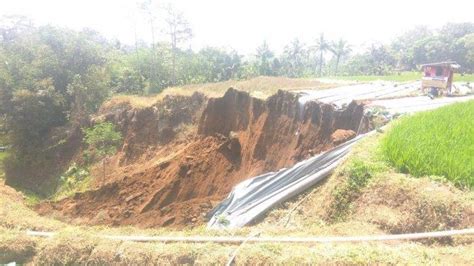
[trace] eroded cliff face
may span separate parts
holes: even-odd
[[[250,177],[289,166],[301,160],[331,148],[355,136],[363,115],[363,105],[353,102],[343,110],[336,110],[333,106],[311,101],[301,108],[296,94],[280,91],[265,101],[251,97],[246,93],[230,88],[222,98],[206,99],[203,95],[195,94],[191,97],[179,96],[166,97],[159,103],[151,107],[138,109],[126,104],[103,108],[99,119],[111,121],[119,127],[124,137],[123,148],[110,161],[109,170],[105,179],[97,177],[93,189],[58,202],[41,204],[38,208],[40,213],[60,212],[74,222],[92,224],[127,225],[131,224],[143,227],[175,226],[179,227],[203,224],[206,213],[229,193],[236,184]]]

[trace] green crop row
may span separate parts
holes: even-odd
[[[389,131],[382,142],[382,150],[392,164],[401,171],[416,176],[432,175],[446,178],[459,186],[474,188],[474,101],[456,104],[431,111],[420,113],[400,119]]]

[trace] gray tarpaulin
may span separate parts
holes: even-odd
[[[227,198],[212,210],[208,227],[218,228],[221,227],[241,227],[251,222],[279,203],[283,202],[301,193],[325,178],[333,171],[355,143],[368,134],[363,134],[333,149],[298,163],[292,167],[282,169],[277,172],[271,172],[249,179],[238,184]]]
[[[249,179],[238,184],[227,198],[212,210],[208,227],[241,227],[251,222],[276,205],[289,199],[301,193],[325,178],[334,170],[355,143],[366,135],[361,135],[333,149],[299,163],[290,168],[268,173]],[[373,99],[366,107],[382,107],[390,113],[410,113],[438,108],[453,103],[474,100],[474,95],[459,97],[447,97],[437,98],[433,100],[426,96],[413,97],[412,95],[419,87],[419,82],[403,84],[377,82],[379,83],[353,85],[324,90],[302,91],[299,100],[301,107],[308,101],[316,100],[340,106],[349,102],[354,99]],[[387,97],[391,99],[382,100]]]

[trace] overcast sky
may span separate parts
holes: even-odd
[[[416,25],[422,24],[436,27],[448,22],[474,22],[474,0],[429,0],[323,0],[270,0],[266,1],[248,0],[173,0],[173,4],[182,11],[191,24],[195,35],[190,46],[196,50],[206,45],[233,48],[243,53],[252,53],[258,45],[267,40],[271,48],[278,51],[295,37],[307,42],[311,42],[323,31],[328,38],[345,38],[357,47],[372,42],[386,42],[396,35]],[[29,16],[38,24],[50,24],[77,29],[87,27],[95,29],[110,38],[116,38],[126,43],[134,44],[135,28],[139,38],[149,41],[149,27],[138,16],[136,0],[0,0],[0,15],[20,14]]]

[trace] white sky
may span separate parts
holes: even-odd
[[[423,24],[436,27],[448,22],[474,22],[474,0],[322,0],[267,0],[173,0],[172,4],[182,11],[191,24],[195,36],[191,43],[192,48],[200,48],[206,45],[233,48],[243,53],[253,53],[256,47],[267,39],[271,48],[277,51],[296,37],[306,42],[311,42],[323,31],[328,38],[343,38],[358,46],[373,42],[385,42],[413,26]],[[38,24],[50,24],[77,29],[87,27],[95,29],[110,38],[116,38],[126,43],[134,43],[135,27],[140,39],[150,40],[149,27],[137,15],[136,0],[0,0],[0,15],[20,14],[29,16]]]

